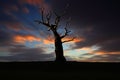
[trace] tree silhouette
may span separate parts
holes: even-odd
[[[58,15],[56,12],[50,13],[52,12],[48,12],[47,15],[44,10],[44,8],[41,8],[41,20],[36,20],[34,21],[45,26],[48,28],[48,31],[52,31],[54,35],[55,50],[56,57],[55,61],[58,62],[65,62],[66,60],[63,53],[64,53],[63,50],[63,45],[62,44],[66,42],[69,42],[74,40],[74,38],[72,38],[69,40],[62,41],[62,39],[66,37],[71,31],[68,30],[67,27],[69,24],[67,21],[65,28],[63,29],[65,30],[64,35],[60,35],[57,30],[58,30],[58,29],[61,19],[65,14],[65,11],[62,15]],[[54,13],[54,19],[52,16]],[[55,21],[53,22],[51,22],[51,21],[52,18],[52,21]]]

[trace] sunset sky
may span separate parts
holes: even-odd
[[[66,58],[68,61],[91,62],[120,62],[120,3],[116,0],[0,0],[0,62],[19,61],[52,61],[55,59],[54,46],[54,37],[51,31],[48,31],[48,27],[38,24],[33,21],[37,19],[40,20],[41,18],[40,8],[42,7],[46,8],[45,9],[46,14],[47,12],[56,11],[56,13],[61,14],[65,11],[67,12],[66,16],[63,17],[61,21],[61,25],[57,31],[61,34],[60,35],[64,34],[64,30],[65,24],[69,18],[70,17],[71,17],[70,26],[67,28],[72,31],[71,32],[69,36],[62,40],[67,40],[73,38],[71,37],[76,37],[74,41],[69,42],[63,44],[64,50],[64,54]],[[66,7],[69,3],[69,7],[67,9]],[[54,14],[53,17],[54,19]]]

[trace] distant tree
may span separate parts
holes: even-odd
[[[64,35],[60,35],[57,30],[59,29],[57,28],[61,25],[59,25],[62,17],[66,14],[65,13],[64,11],[62,15],[58,15],[56,12],[50,13],[52,12],[45,13],[45,12],[44,8],[41,8],[41,20],[36,20],[34,21],[45,26],[48,28],[48,31],[52,31],[54,35],[55,50],[56,57],[55,61],[58,62],[65,62],[66,60],[63,53],[64,53],[63,50],[63,45],[62,44],[66,42],[69,42],[74,40],[74,38],[69,39],[71,40],[62,41],[62,39],[66,37],[71,31],[68,30],[67,27],[69,24],[70,23],[66,22],[66,25],[64,29],[65,30]],[[52,16],[54,13],[54,19]],[[51,19],[52,17],[52,21],[55,21],[53,22],[51,22]]]

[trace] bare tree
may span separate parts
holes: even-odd
[[[65,62],[66,60],[63,53],[64,53],[63,50],[63,45],[62,44],[66,42],[69,42],[74,40],[74,38],[70,39],[71,40],[62,41],[62,39],[66,37],[71,31],[68,30],[67,27],[69,23],[67,22],[65,27],[64,30],[65,30],[64,35],[60,35],[57,30],[58,30],[59,25],[62,17],[63,17],[65,13],[64,13],[61,15],[59,15],[55,12],[52,13],[50,12],[46,14],[43,7],[42,9],[41,7],[41,20],[36,20],[34,21],[45,26],[48,28],[48,31],[52,31],[54,35],[55,49],[56,58],[55,61],[60,62]],[[52,16],[54,13],[54,19]],[[52,18],[52,21],[55,21],[53,22],[51,22],[51,21]]]

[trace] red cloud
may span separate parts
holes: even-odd
[[[23,4],[28,4],[36,6],[44,6],[49,5],[43,0],[20,0],[20,3]]]
[[[13,22],[15,21],[10,22],[6,21],[7,22],[4,21],[2,22],[0,22],[0,24],[5,26],[8,30],[21,31],[19,30],[31,31],[33,29],[28,28],[23,24],[20,22],[15,22],[17,21]]]
[[[31,5],[36,5],[34,6],[44,4],[44,0],[21,0],[21,2],[30,4]]]
[[[15,22],[11,23],[7,23],[7,21],[5,25],[8,29],[11,29],[15,31],[18,31],[22,29],[23,25],[18,22],[14,23]]]
[[[22,4],[27,4],[31,5],[36,6],[39,8],[40,7],[44,7],[46,11],[49,11],[50,9],[50,5],[49,4],[44,1],[46,0],[20,0],[19,3]]]

